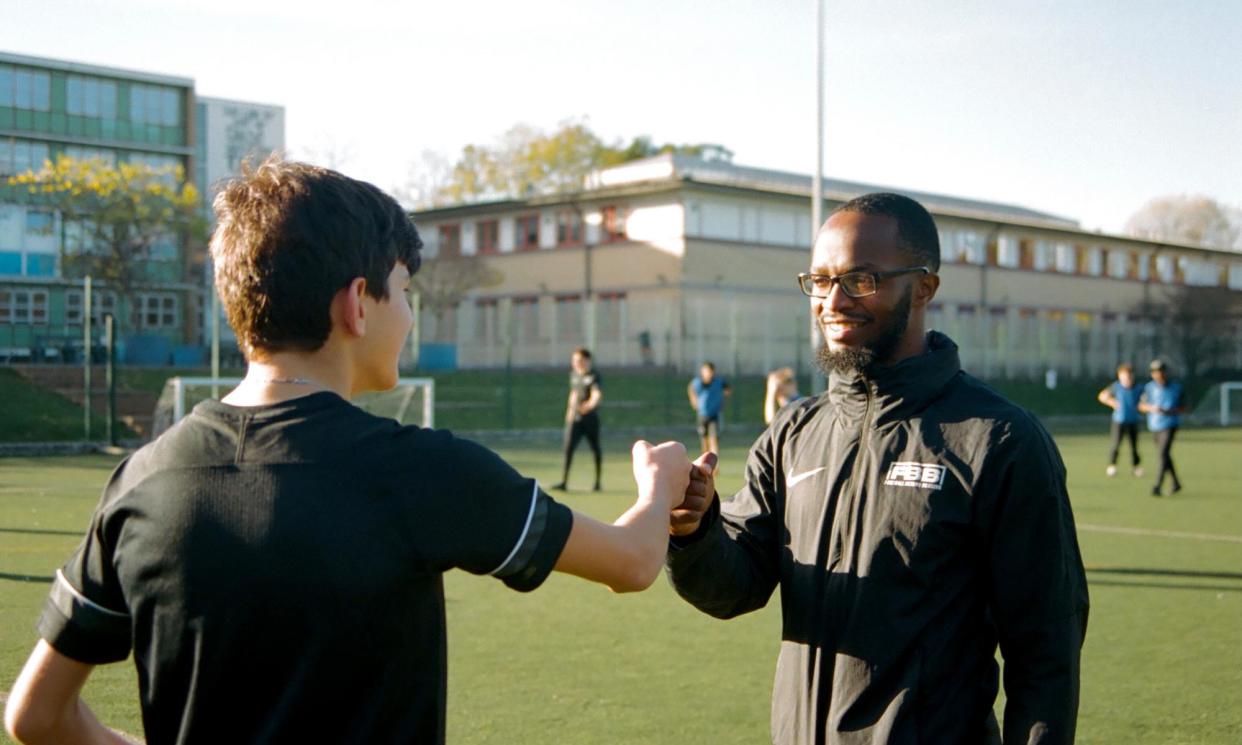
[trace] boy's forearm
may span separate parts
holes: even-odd
[[[653,583],[664,565],[668,543],[669,508],[658,498],[652,499],[641,499],[615,521],[613,527],[623,531],[623,539],[632,551],[633,555],[630,563],[634,571],[634,585],[628,588],[612,588],[619,592],[645,589]]]

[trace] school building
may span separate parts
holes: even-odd
[[[431,257],[445,252],[484,260],[504,278],[497,286],[476,288],[459,306],[437,313],[424,307],[419,330],[425,357],[437,364],[476,367],[565,365],[574,346],[589,345],[602,366],[672,365],[685,373],[708,359],[729,373],[755,373],[786,364],[810,370],[809,305],[794,280],[809,264],[811,177],[668,154],[599,171],[579,194],[456,205],[415,213]],[[966,369],[988,378],[1037,378],[1050,369],[1069,377],[1108,376],[1119,359],[1142,361],[1166,352],[1160,317],[1185,292],[1211,287],[1242,296],[1242,254],[1084,231],[1074,220],[1021,207],[897,189],[920,201],[934,214],[942,236],[942,282],[929,323],[958,341]],[[862,193],[895,189],[844,181],[824,180],[825,212]],[[1220,362],[1242,369],[1242,324],[1238,322]]]
[[[61,271],[62,245],[73,240],[73,226],[62,223],[59,213],[2,185],[6,179],[64,155],[75,158],[148,164],[153,167],[180,166],[209,199],[211,184],[232,172],[242,157],[284,146],[284,115],[281,107],[198,97],[191,78],[107,67],[0,52],[0,361],[56,362],[81,358],[84,298],[82,278]],[[145,267],[142,285],[127,297],[97,280],[92,289],[93,330],[101,334],[105,313],[120,319],[119,347],[122,362],[199,364],[204,358],[208,283],[202,251],[190,249],[171,237],[156,247]]]

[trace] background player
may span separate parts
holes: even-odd
[[[573,454],[582,438],[586,438],[594,456],[595,476],[593,491],[601,491],[602,452],[600,440],[600,418],[597,410],[602,400],[602,392],[600,376],[594,368],[590,351],[584,348],[577,348],[571,358],[570,385],[565,418],[564,448],[562,480],[551,489],[566,490]]]
[[[716,375],[714,363],[709,361],[702,363],[699,374],[688,384],[687,393],[690,404],[696,411],[698,428],[703,452],[719,453],[719,431],[721,415],[725,399],[731,394],[731,387],[725,379]]]
[[[1142,390],[1136,384],[1132,366],[1128,363],[1122,363],[1117,368],[1117,379],[1098,393],[1097,400],[1112,409],[1111,422],[1111,443],[1109,461],[1106,472],[1109,477],[1116,476],[1116,463],[1123,437],[1129,439],[1133,472],[1136,477],[1142,476],[1143,472],[1137,447],[1140,414],[1138,406]]]

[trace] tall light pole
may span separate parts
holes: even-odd
[[[592,280],[592,250],[595,244],[591,234],[593,229],[598,239],[598,232],[602,223],[602,215],[597,211],[583,213],[579,210],[579,215],[582,222],[584,257],[584,294],[583,303],[585,330],[585,347],[594,354],[598,354],[596,347],[596,319]]]
[[[822,223],[823,189],[823,123],[824,101],[824,64],[823,57],[824,35],[824,0],[815,0],[815,80],[816,92],[815,159],[815,170],[812,187],[811,236],[813,241]],[[809,330],[811,349],[816,351],[823,342],[816,317],[810,313]],[[825,389],[826,383],[822,374],[814,363],[819,355],[812,355],[812,369],[811,394]]]

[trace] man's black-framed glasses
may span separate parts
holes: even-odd
[[[926,266],[917,266],[878,272],[856,271],[833,276],[809,273],[798,274],[798,283],[801,290],[807,296],[817,298],[828,298],[834,283],[839,284],[843,292],[851,298],[859,298],[876,294],[883,279],[916,272],[931,274],[931,269]]]

